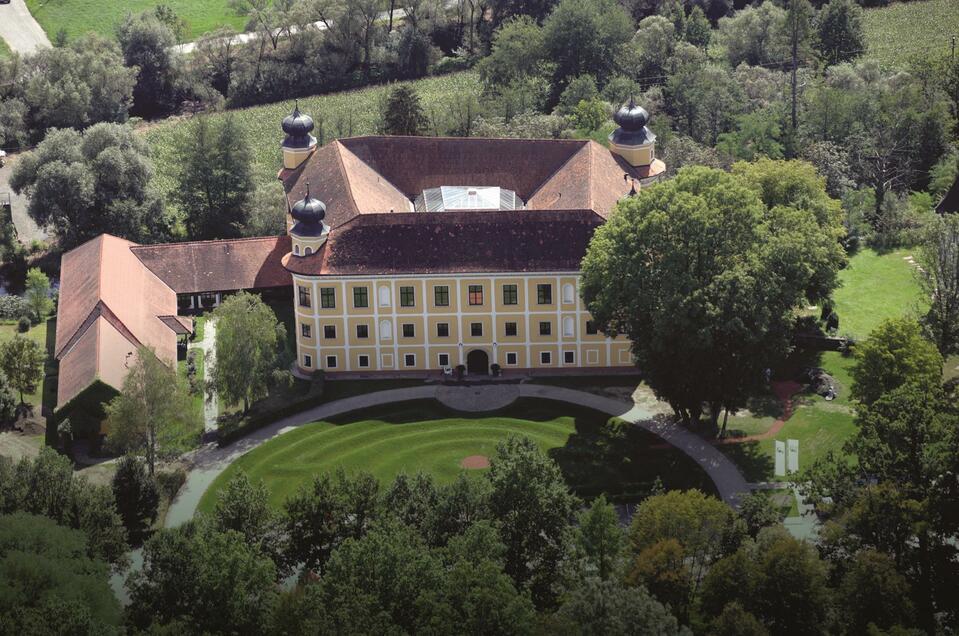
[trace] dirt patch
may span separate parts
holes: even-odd
[[[488,468],[490,464],[488,457],[481,455],[472,455],[463,459],[460,464],[462,468],[469,469],[479,469]]]

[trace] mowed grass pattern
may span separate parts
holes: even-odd
[[[400,473],[412,474],[421,471],[431,474],[438,483],[450,483],[462,472],[461,461],[471,455],[494,456],[497,444],[511,434],[523,435],[535,441],[544,452],[563,445],[574,430],[574,417],[560,417],[546,422],[495,416],[479,418],[448,418],[419,422],[392,423],[377,419],[364,420],[340,425],[324,422],[308,424],[287,433],[241,457],[214,481],[201,501],[199,510],[209,512],[215,504],[216,494],[236,472],[242,470],[256,480],[262,479],[269,489],[271,504],[278,507],[301,485],[309,482],[313,476],[341,468],[349,472],[361,470],[371,473],[386,487]],[[482,474],[486,469],[472,469],[469,474]]]
[[[66,31],[69,41],[92,32],[113,40],[116,26],[127,13],[137,14],[154,8],[159,3],[154,0],[126,0],[122,2],[115,0],[26,0],[28,8],[52,41],[61,28]],[[230,26],[239,31],[243,31],[247,18],[236,15],[229,5],[229,0],[163,0],[187,25],[185,40],[191,40],[221,27]]]
[[[925,0],[910,2],[897,2],[885,7],[868,9],[865,13],[866,55],[879,61],[882,66],[889,69],[905,69],[913,59],[942,57],[950,54],[952,36],[959,33],[959,0]]]

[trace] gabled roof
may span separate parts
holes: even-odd
[[[955,213],[959,212],[959,177],[956,179],[936,207],[936,211],[940,214]]]
[[[291,272],[309,275],[368,275],[460,273],[479,272],[515,272],[578,271],[592,234],[602,221],[591,209],[577,210],[495,211],[450,211],[438,213],[378,214],[361,215],[330,233],[330,237],[319,251],[309,256],[285,256],[283,263]]]
[[[130,251],[152,272],[176,293],[194,293],[280,287],[291,285],[291,279],[280,263],[281,256],[290,251],[290,236],[275,236],[258,238],[188,242],[153,245],[131,245]]]

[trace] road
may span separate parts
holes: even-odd
[[[14,194],[8,183],[13,166],[17,159],[16,155],[7,156],[5,166],[0,169],[0,202],[6,202],[7,195],[9,194],[12,206],[12,219],[17,232],[17,237],[21,243],[28,245],[34,240],[41,241],[47,240],[48,236],[47,232],[37,226],[27,212],[28,201],[27,197]],[[6,5],[0,5],[1,10]]]
[[[46,34],[28,10],[24,0],[12,0],[10,4],[0,5],[0,36],[12,50],[22,55],[34,52],[38,48],[51,47],[51,43]]]

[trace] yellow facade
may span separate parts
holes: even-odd
[[[609,339],[599,333],[590,334],[590,316],[579,296],[577,272],[523,275],[509,274],[495,275],[395,276],[370,278],[293,276],[299,370],[308,373],[321,368],[327,372],[420,372],[467,366],[473,373],[488,374],[490,365],[497,364],[504,370],[535,370],[633,366],[629,343],[625,338]]]

